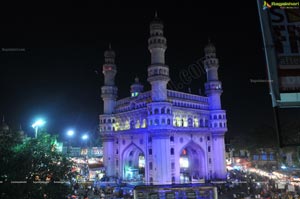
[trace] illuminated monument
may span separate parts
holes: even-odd
[[[151,85],[151,91],[144,91],[137,77],[131,88],[131,96],[117,101],[117,87],[114,82],[117,71],[115,63],[115,54],[111,47],[104,53],[105,59],[103,70],[105,80],[101,90],[104,103],[104,112],[100,117],[100,134],[103,140],[104,162],[107,176],[114,176],[126,180],[142,180],[147,184],[160,184],[183,183],[201,179],[222,179],[226,177],[225,154],[224,135],[227,130],[226,119],[226,112],[222,110],[220,97],[222,92],[221,83],[218,79],[218,60],[215,47],[210,43],[205,47],[204,63],[207,76],[207,81],[205,85],[206,96],[202,96],[170,90],[166,89],[169,79],[169,68],[165,63],[166,39],[163,34],[163,24],[157,17],[150,23],[150,37],[148,41],[148,48],[151,54],[151,64],[148,68],[148,81]]]

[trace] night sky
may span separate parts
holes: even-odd
[[[246,5],[233,1],[204,3],[200,1],[201,5],[191,3],[162,5],[148,2],[148,5],[126,5],[118,2],[112,5],[73,4],[63,5],[49,5],[36,9],[29,5],[18,5],[19,9],[13,7],[1,15],[1,36],[0,65],[1,96],[0,113],[4,115],[7,123],[12,127],[16,127],[20,124],[30,136],[34,135],[31,125],[35,118],[41,116],[47,120],[47,128],[49,132],[63,134],[68,128],[73,127],[79,132],[96,132],[98,123],[98,115],[102,113],[101,86],[103,82],[102,65],[104,61],[103,54],[111,41],[112,48],[116,53],[116,61],[118,70],[116,83],[119,89],[119,99],[129,96],[130,85],[133,81],[135,76],[139,77],[146,89],[150,88],[146,79],[147,67],[150,63],[150,54],[147,48],[147,40],[149,36],[149,24],[156,11],[165,24],[164,33],[167,39],[168,48],[166,52],[166,63],[170,66],[171,79],[177,86],[181,81],[179,77],[180,71],[184,70],[204,55],[203,49],[209,39],[215,44],[220,64],[219,76],[223,84],[222,106],[227,111],[229,135],[236,135],[249,133],[252,127],[268,124],[272,125],[273,119],[271,102],[267,83],[254,83],[250,80],[257,80],[266,79],[266,71],[264,54],[256,1],[249,1]],[[199,88],[203,87],[205,76],[193,80],[190,84],[185,84],[181,90],[187,92],[189,87],[193,93],[197,94]]]

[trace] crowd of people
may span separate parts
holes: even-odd
[[[217,185],[218,189],[219,198],[248,199],[256,198],[259,199],[300,199],[300,191],[299,187],[295,186],[293,191],[289,190],[287,184],[284,188],[279,188],[276,180],[267,178],[268,177],[261,176],[255,173],[250,173],[245,171],[239,170],[233,170],[228,173],[228,179],[226,183]]]

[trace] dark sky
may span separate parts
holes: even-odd
[[[110,5],[75,4],[59,5],[44,5],[36,8],[26,4],[16,7],[5,7],[6,12],[1,15],[1,48],[0,56],[1,72],[0,76],[1,84],[1,94],[0,113],[5,115],[7,123],[12,127],[22,124],[27,133],[33,135],[33,130],[29,127],[36,117],[41,116],[47,120],[47,127],[50,132],[63,134],[70,127],[74,127],[80,133],[86,131],[95,132],[98,124],[98,115],[102,113],[102,103],[100,91],[104,79],[101,70],[104,60],[103,55],[110,41],[116,53],[116,60],[118,69],[117,78],[117,84],[119,88],[119,98],[129,96],[129,87],[136,75],[140,78],[145,87],[149,89],[149,84],[146,80],[147,67],[150,62],[150,55],[147,48],[147,41],[149,34],[149,23],[153,18],[156,10],[166,26],[164,30],[168,45],[166,53],[166,62],[170,66],[172,82],[180,83],[179,74],[183,70],[203,56],[203,49],[209,38],[215,44],[220,64],[219,76],[223,84],[222,106],[227,112],[229,130],[228,135],[246,134],[252,127],[267,124],[271,124],[273,115],[267,83],[251,83],[251,79],[266,79],[266,69],[256,1],[250,1],[245,5],[232,1],[221,2],[209,1],[200,5],[191,3],[162,5],[161,3],[150,2],[146,5],[129,5],[116,2]],[[193,93],[198,93],[198,89],[202,87],[205,80],[204,76],[194,80],[181,90],[187,91],[189,86]],[[6,51],[12,48],[19,48],[15,51]]]

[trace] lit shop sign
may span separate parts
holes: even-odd
[[[300,9],[285,9],[275,8],[269,10],[271,19],[271,23],[272,33],[274,40],[274,45],[277,55],[278,62],[277,62],[280,90],[280,92],[300,92]]]
[[[272,103],[273,107],[287,108],[294,107],[300,107],[300,32],[300,14],[299,3],[293,5],[288,2],[280,4],[282,6],[275,5],[275,3],[262,0],[257,0],[263,40],[268,76],[268,80],[264,82],[269,84],[270,92],[272,99]]]

